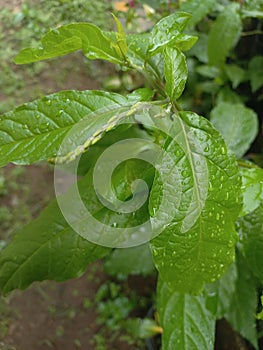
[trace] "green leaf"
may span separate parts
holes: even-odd
[[[220,71],[219,70],[217,67],[206,65],[201,65],[196,68],[196,72],[205,77],[212,78],[217,78],[215,77],[219,76]]]
[[[126,37],[123,26],[122,25],[118,18],[113,14],[112,14],[114,18],[118,31],[116,34],[117,40],[117,44],[119,47],[124,58],[128,50],[127,42],[126,41]]]
[[[179,98],[182,93],[184,89],[187,78],[187,73],[188,73],[185,56],[181,51],[175,48],[166,47],[164,51],[165,64],[164,69],[165,79],[166,81],[165,90],[167,94],[171,100],[175,100]]]
[[[237,167],[234,157],[228,153],[223,139],[207,120],[191,112],[182,112],[175,116],[173,125],[174,137],[166,147],[164,156],[160,161],[158,168],[160,175],[156,176],[151,192],[149,206],[152,219],[153,230],[161,233],[151,242],[154,260],[161,277],[172,288],[180,292],[197,293],[202,289],[204,283],[213,282],[223,275],[234,258],[235,250],[236,235],[234,224],[241,208],[240,189],[241,185]]]
[[[249,65],[249,76],[250,76],[252,92],[254,92],[258,90],[263,84],[263,56],[258,56],[255,56],[250,60]]]
[[[262,255],[263,247],[263,207],[261,206],[253,212],[247,215],[240,219],[238,223],[240,236],[241,236],[241,249],[246,259],[248,265],[251,270],[256,277],[263,283],[263,273],[262,269],[263,263],[263,253]]]
[[[208,302],[207,303],[207,307],[213,314],[218,319],[223,318],[226,313],[229,309],[233,296],[236,291],[237,270],[235,262],[228,269],[226,273],[217,281],[212,284],[206,285],[207,298]]]
[[[195,56],[200,62],[204,63],[208,63],[208,52],[207,44],[208,38],[207,34],[199,32],[198,33],[198,40],[197,42],[191,49],[188,53],[188,55],[193,56]]]
[[[185,28],[191,16],[190,14],[182,12],[176,12],[160,20],[153,28],[151,33],[149,49],[149,53],[153,55],[161,51],[162,48],[168,46],[175,46],[179,45],[178,49],[179,48],[186,50],[190,49],[193,46],[197,39],[197,37],[190,36],[181,34]],[[184,46],[184,42],[186,43]]]
[[[238,66],[233,64],[229,64],[224,66],[224,69],[228,77],[232,83],[232,87],[235,89],[238,85],[246,79],[245,72],[245,70]]]
[[[214,350],[215,318],[206,307],[206,297],[202,295],[198,296],[194,296],[186,294],[179,293],[169,288],[166,283],[159,279],[157,294],[157,307],[160,319],[160,323],[163,328],[162,343],[162,350]]]
[[[15,289],[26,289],[33,281],[40,281],[48,279],[59,281],[63,281],[72,278],[78,277],[84,273],[88,264],[106,255],[110,250],[104,247],[96,245],[88,241],[73,231],[61,213],[56,201],[53,201],[41,214],[37,219],[26,226],[17,234],[9,245],[1,252],[0,259],[0,290],[4,295]]]
[[[181,1],[180,10],[182,11],[191,13],[192,15],[188,23],[189,26],[194,26],[199,22],[210,12],[213,7],[215,3],[214,0],[190,0],[182,2]]]
[[[109,274],[115,276],[122,276],[135,275],[140,274],[145,276],[146,275],[152,274],[155,270],[150,249],[148,243],[137,247],[133,247],[124,249],[115,249],[109,258],[104,265],[105,271]]]
[[[117,44],[117,40],[112,40],[99,28],[93,24],[85,23],[72,23],[49,31],[43,38],[41,42],[41,46],[37,48],[31,48],[23,49],[14,59],[15,63],[22,64],[29,63],[52,58],[62,56],[78,50],[82,50],[85,56],[90,59],[101,59],[109,61],[113,63],[122,64],[124,63],[123,56]]]
[[[263,308],[260,313],[257,314],[257,319],[262,320],[263,320]],[[263,307],[263,294],[261,297],[261,304]]]
[[[245,107],[242,103],[231,104],[233,103],[220,102],[211,112],[211,121],[214,126],[223,136],[228,146],[235,154],[237,158],[241,158],[246,152],[249,148],[251,144],[254,140],[258,132],[258,121],[256,113],[252,109]]]
[[[148,88],[140,88],[138,89],[133,91],[133,92],[126,96],[127,97],[129,101],[133,101],[135,103],[139,101],[148,101],[152,100],[153,97],[155,92],[152,90]]]
[[[257,291],[253,277],[250,271],[247,266],[247,264],[243,257],[239,253],[237,256],[237,265],[238,277],[236,281],[235,291],[232,295],[232,299],[229,307],[225,315],[225,317],[234,329],[238,332],[245,338],[250,341],[253,346],[258,350],[258,345],[256,327],[256,312],[258,300],[257,295]]]
[[[217,96],[216,103],[218,105],[222,102],[227,102],[232,104],[241,103],[242,103],[242,99],[241,96],[236,93],[228,86],[223,86],[219,91]]]
[[[147,202],[135,212],[125,214],[112,211],[103,205],[94,189],[93,174],[93,169],[77,183],[77,192],[75,185],[71,186],[66,194],[57,197],[57,201],[53,201],[41,214],[35,221],[26,226],[17,234],[12,242],[0,254],[0,290],[4,295],[16,288],[24,289],[34,281],[41,281],[47,279],[52,279],[60,281],[79,276],[85,271],[87,264],[106,255],[111,250],[101,245],[97,245],[91,242],[95,234],[94,218],[99,223],[101,230],[99,234],[102,241],[106,237],[102,236],[107,234],[105,227],[121,227],[124,233],[126,227],[135,227],[148,218]],[[85,236],[82,231],[77,230],[78,234],[73,230],[80,227],[85,227],[88,232]],[[65,212],[65,207],[68,207],[68,213]],[[122,182],[126,181],[125,175]],[[60,207],[63,202],[64,208]],[[88,239],[82,238],[81,234]]]
[[[263,201],[263,169],[259,168],[243,168],[239,169],[242,176],[242,182],[243,202],[243,206],[242,215],[246,215],[251,212],[255,210]]]
[[[225,60],[228,55],[230,50],[235,46],[240,36],[242,28],[242,24],[240,16],[239,11],[240,6],[235,3],[231,3],[223,8],[225,9],[220,13],[215,22],[209,34],[208,41],[208,52],[209,64],[217,66],[221,65]]]
[[[129,59],[132,64],[137,66],[141,70],[148,72],[149,79],[154,78],[158,81],[162,80],[163,74],[163,59],[161,55],[156,55],[152,57],[149,57],[148,50],[149,42],[151,37],[150,33],[144,33],[138,34],[127,35],[127,40],[129,51],[128,49],[127,55]]]
[[[131,101],[124,97],[117,94],[99,91],[63,91],[23,105],[14,110],[0,116],[0,166],[4,166],[9,162],[13,162],[23,164],[29,164],[41,160],[46,160],[52,157],[56,157],[62,160],[74,159],[88,147],[88,144],[94,143],[100,139],[106,131],[118,123],[119,118],[122,113],[130,112],[131,108],[135,103],[136,97],[134,94]],[[68,134],[74,126],[75,133]],[[64,149],[60,148],[63,141],[64,143]],[[142,97],[137,95],[138,100]],[[63,140],[67,137],[67,142]]]

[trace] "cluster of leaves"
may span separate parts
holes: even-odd
[[[261,1],[251,1],[244,7],[237,3],[194,0],[182,3],[181,10],[192,12],[192,17],[186,12],[176,12],[160,20],[150,32],[126,36],[120,22],[115,18],[118,32],[106,32],[90,23],[74,23],[51,30],[42,38],[41,46],[22,50],[15,58],[17,64],[31,63],[60,56],[79,50],[89,59],[102,59],[118,65],[127,70],[135,70],[147,78],[147,87],[124,96],[102,91],[63,91],[21,106],[1,116],[0,125],[0,147],[1,167],[9,162],[28,164],[42,160],[60,163],[80,160],[82,179],[78,181],[78,189],[86,206],[93,215],[104,224],[125,229],[149,220],[156,237],[147,245],[126,249],[125,258],[129,260],[129,266],[121,266],[121,273],[127,273],[130,265],[133,273],[148,272],[153,269],[151,258],[158,272],[157,308],[163,333],[162,346],[163,350],[189,349],[214,349],[215,320],[223,317],[257,348],[256,316],[259,290],[262,286],[263,198],[263,170],[253,163],[241,159],[249,149],[258,132],[258,115],[245,105],[242,99],[233,99],[237,94],[225,87],[220,77],[230,81],[234,90],[243,80],[239,78],[240,67],[226,61],[234,53],[247,18],[262,17]],[[4,295],[16,288],[24,289],[37,280],[52,279],[60,281],[81,275],[89,262],[109,255],[108,270],[116,270],[119,261],[123,261],[123,251],[100,246],[85,239],[76,233],[63,216],[55,199],[35,221],[24,227],[0,255],[0,290]],[[136,179],[145,179],[150,189],[149,201],[134,214],[116,213],[103,206],[94,191],[93,172],[97,157],[114,142],[133,138],[149,140],[164,150],[164,155],[156,163],[157,172],[150,166],[135,161],[145,150],[145,145],[132,150],[133,158],[120,165],[112,177],[112,187],[116,196],[126,202],[131,196],[130,184]],[[181,110],[178,102],[185,87],[188,72],[185,53],[189,49],[188,57],[203,57],[202,65],[196,71],[213,81],[203,81],[200,94],[208,92],[203,87],[217,85],[212,91],[216,101],[209,120],[195,113]],[[207,50],[192,48],[197,39],[193,28],[212,13],[209,34],[198,31],[199,43],[206,43]],[[248,64],[250,69],[246,76],[251,85],[251,93],[256,93],[261,87],[260,70],[255,71],[253,57]],[[92,226],[90,215],[86,216],[72,203],[71,216],[76,224],[81,221],[87,227]],[[62,197],[63,201],[73,203],[71,190]],[[71,138],[61,146],[66,134],[74,128]],[[187,101],[187,92],[181,99],[183,107]],[[256,10],[251,11],[249,3],[258,5]],[[150,263],[138,261],[138,255]]]

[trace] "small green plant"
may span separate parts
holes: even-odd
[[[90,23],[74,23],[51,30],[42,38],[41,46],[22,50],[15,58],[17,64],[30,63],[61,56],[81,49],[88,59],[102,59],[118,65],[125,71],[135,71],[145,78],[145,86],[125,95],[104,91],[62,91],[23,105],[1,116],[0,129],[0,163],[3,167],[9,162],[28,164],[44,160],[54,163],[56,198],[35,221],[24,227],[0,254],[0,290],[4,295],[17,288],[26,289],[33,281],[49,279],[60,281],[82,275],[88,263],[109,255],[108,270],[117,273],[116,264],[122,264],[119,274],[136,273],[154,271],[153,263],[158,272],[157,309],[160,325],[156,326],[157,333],[162,332],[162,350],[214,349],[215,320],[225,317],[238,332],[258,349],[258,335],[256,330],[258,293],[262,287],[263,197],[263,170],[253,163],[242,159],[258,134],[258,119],[256,113],[241,100],[234,103],[218,97],[229,92],[213,89],[219,100],[212,111],[210,120],[181,107],[188,101],[182,97],[188,74],[185,52],[191,49],[198,39],[191,29],[212,10],[219,13],[208,37],[208,64],[198,68],[200,73],[216,80],[211,84],[202,85],[202,93],[219,82],[222,71],[235,89],[242,80],[239,67],[227,67],[226,61],[241,36],[243,22],[247,17],[262,16],[260,1],[252,2],[258,5],[255,11],[236,2],[193,1],[182,3],[182,9],[193,13],[178,11],[158,21],[150,32],[126,35],[119,20],[115,17],[117,32],[107,32]],[[253,91],[257,91],[263,83],[256,75],[254,69],[260,66],[256,58],[251,64],[249,79]],[[62,169],[68,171],[70,179],[76,180],[66,192],[59,189]],[[125,304],[122,313],[114,316],[126,317],[127,309]]]

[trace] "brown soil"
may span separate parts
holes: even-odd
[[[99,270],[99,277],[91,281],[89,278],[90,269],[83,277],[60,284],[53,282],[38,283],[26,291],[20,292],[15,292],[11,298],[10,306],[12,311],[11,315],[12,319],[7,337],[5,338],[5,342],[11,345],[14,345],[17,350],[24,350],[37,349],[41,350],[50,349],[68,350],[79,349],[95,349],[90,342],[99,329],[96,323],[96,316],[94,306],[85,309],[84,304],[85,300],[93,300],[99,284],[105,280],[103,273]],[[100,265],[95,266],[100,270]]]

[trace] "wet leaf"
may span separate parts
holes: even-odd
[[[183,50],[188,50],[193,46],[197,39],[197,37],[182,34],[191,16],[190,14],[182,12],[176,12],[162,19],[153,27],[150,38],[149,53],[152,55],[157,53],[161,51],[163,47],[169,46],[173,47],[179,45],[179,48]]]
[[[63,91],[20,106],[12,111],[0,116],[0,166],[6,165],[8,162],[12,162],[22,164],[29,164],[41,160],[47,160],[54,157],[58,161],[67,161],[72,160],[85,151],[88,146],[96,142],[111,128],[117,125],[119,120],[124,118],[125,112],[130,112],[132,106],[141,99],[142,95],[138,94],[133,96],[131,102],[127,98],[117,94],[100,91]]]
[[[243,202],[243,206],[242,215],[246,215],[255,210],[263,201],[263,169],[259,168],[243,168],[239,169],[242,176],[242,182]]]
[[[173,130],[175,130],[174,139],[167,145],[164,156],[157,167],[160,175],[156,176],[151,193],[149,206],[152,219],[153,230],[161,233],[151,242],[154,261],[162,279],[174,290],[181,292],[195,293],[200,292],[204,283],[212,282],[221,277],[235,258],[235,243],[237,238],[234,225],[241,208],[240,183],[238,168],[232,155],[228,153],[223,139],[207,120],[193,113],[187,112],[181,112],[174,120]]]
[[[61,56],[71,53],[78,50],[82,50],[85,56],[90,59],[103,59],[112,62],[112,63],[123,64],[124,62],[122,53],[118,49],[116,37],[115,40],[111,40],[102,30],[95,25],[88,23],[74,23],[65,25],[49,31],[42,39],[40,48],[29,48],[21,50],[15,58],[14,61],[18,64],[22,64],[29,63]],[[112,33],[113,37],[116,34]]]
[[[164,55],[165,61],[164,71],[166,83],[165,90],[167,94],[170,98],[172,100],[178,99],[182,93],[184,89],[187,78],[188,73],[185,56],[181,52],[181,51],[175,48],[171,48],[167,47],[164,51]]]
[[[163,350],[214,350],[214,345],[215,321],[215,317],[206,307],[206,298],[204,295],[196,296],[179,293],[168,287],[166,283],[159,279],[157,294],[157,306],[160,319],[160,323],[163,328],[162,341],[162,346]]]

